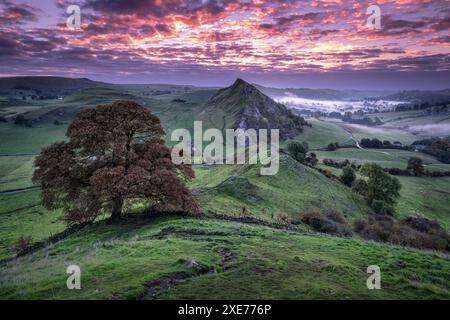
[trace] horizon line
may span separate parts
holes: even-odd
[[[237,80],[241,79],[250,84],[270,89],[297,89],[320,90],[324,90],[345,91],[349,90],[354,91],[380,91],[391,92],[414,91],[443,91],[450,90],[450,87],[446,87],[438,89],[390,89],[386,88],[382,89],[378,88],[374,89],[357,89],[350,87],[346,88],[318,87],[306,87],[302,86],[296,87],[292,86],[288,87],[265,85],[246,80],[241,76],[236,76],[234,81],[224,85],[212,85],[208,86],[204,85],[198,85],[190,83],[150,82],[108,82],[101,80],[96,80],[92,78],[80,76],[79,77],[56,75],[0,75],[0,79],[25,78],[60,78],[76,80],[88,80],[93,82],[102,83],[109,85],[161,85],[184,86],[189,86],[197,88],[214,89],[218,89],[230,86]]]

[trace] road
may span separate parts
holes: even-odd
[[[349,136],[349,139],[347,140],[351,140],[354,141],[358,149],[365,150],[365,151],[376,152],[391,156],[391,154],[387,152],[374,150],[368,149],[362,147],[359,142],[353,135],[353,133],[346,128],[344,127],[342,127],[344,131],[346,131]]]

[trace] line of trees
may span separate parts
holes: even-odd
[[[424,153],[431,155],[435,157],[440,161],[447,164],[450,164],[450,136],[443,138],[434,137],[434,138],[420,140],[413,142],[412,146],[417,150]]]
[[[430,171],[425,169],[422,159],[417,157],[412,157],[408,159],[408,164],[406,169],[394,168],[385,168],[384,171],[392,175],[407,176],[414,176],[418,177],[422,176],[435,177],[445,177],[450,176],[450,171]]]
[[[365,148],[369,148],[388,149],[394,149],[409,150],[413,149],[412,147],[408,146],[404,146],[401,142],[397,141],[396,141],[392,143],[390,141],[386,140],[382,141],[376,138],[371,139],[369,138],[364,138],[360,140],[360,145]]]
[[[357,168],[358,170],[361,166],[354,163],[352,163],[347,159],[346,159],[343,161],[333,160],[335,159],[324,158],[322,161],[324,165],[336,168],[343,168],[347,166],[349,166],[356,170]]]

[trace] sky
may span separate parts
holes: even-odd
[[[237,77],[266,86],[349,89],[420,89],[424,90],[450,88],[450,0],[380,0],[376,1],[330,0],[319,1],[287,0],[90,0],[75,1],[55,0],[0,0],[0,77],[24,75],[52,75],[83,78],[116,83],[167,83],[206,86],[221,86],[230,84]],[[78,5],[81,10],[81,30],[72,30],[66,26],[68,5]],[[366,12],[373,3],[380,7],[380,29],[368,27],[367,22],[373,12]]]

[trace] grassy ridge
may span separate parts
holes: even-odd
[[[275,213],[280,212],[293,216],[310,207],[329,208],[338,208],[351,217],[363,216],[371,211],[360,197],[338,182],[329,179],[313,169],[304,166],[287,156],[281,155],[279,172],[273,176],[259,176],[260,169],[257,165],[241,166],[231,166],[219,165],[211,167],[201,167],[196,170],[197,176],[191,187],[200,188],[197,197],[204,209],[218,212],[240,214],[245,206],[249,213],[266,218],[272,218]]]
[[[127,299],[152,298],[177,299],[400,299],[450,299],[450,288],[447,280],[450,276],[450,259],[437,254],[334,237],[302,235],[258,226],[252,226],[230,222],[167,217],[158,219],[151,224],[137,224],[131,223],[116,225],[100,224],[89,227],[52,246],[7,263],[0,264],[0,297],[6,299]],[[186,279],[152,296],[146,295],[144,284],[176,273],[188,275]],[[66,290],[66,267],[71,264],[78,264],[82,269],[81,290]],[[382,273],[382,290],[370,290],[366,289],[367,265],[380,265]],[[233,258],[224,269],[223,250],[228,250]],[[213,272],[196,276],[196,267]]]

